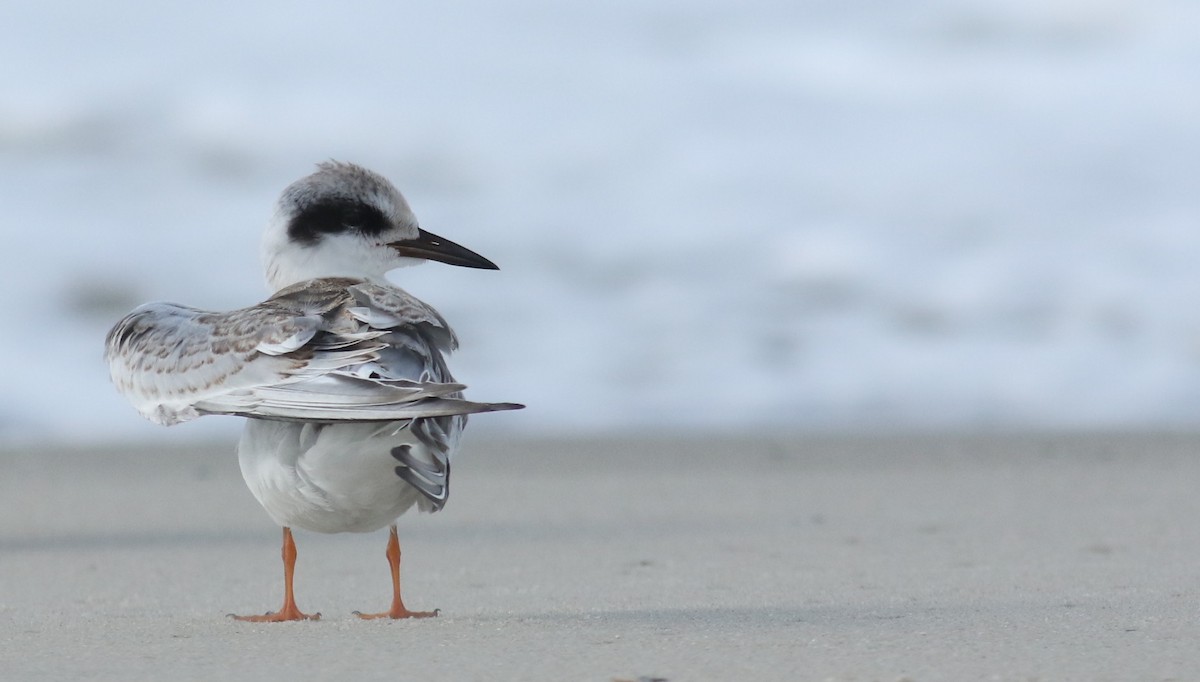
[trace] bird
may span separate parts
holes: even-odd
[[[230,415],[246,418],[236,450],[241,473],[252,494],[282,531],[284,598],[282,608],[262,615],[229,615],[240,621],[271,622],[319,619],[321,613],[307,614],[298,608],[292,587],[297,555],[292,528],[324,533],[390,531],[386,552],[393,584],[390,608],[378,613],[353,612],[362,619],[435,617],[439,611],[409,611],[401,598],[397,518],[409,511],[436,512],[448,501],[451,465],[469,414],[520,409],[521,403],[469,401],[447,367],[446,355],[458,347],[458,337],[437,310],[388,281],[385,272],[432,260],[460,267],[499,270],[493,262],[454,242],[422,229],[405,198],[386,177],[356,164],[329,160],[283,190],[263,235],[261,252],[270,298],[245,308],[220,313],[161,301],[141,305],[115,324],[107,335],[104,354],[114,386],[142,416],[166,427],[208,415]]]

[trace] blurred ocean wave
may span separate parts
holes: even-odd
[[[1189,1],[802,3],[789,2],[489,3],[464,0],[422,9],[364,1],[331,7],[221,2],[167,11],[146,1],[104,7],[78,2],[26,4],[0,27],[0,57],[9,65],[0,102],[0,197],[6,333],[0,336],[0,436],[7,439],[118,440],[232,432],[237,424],[190,425],[166,432],[140,420],[110,387],[100,357],[104,332],[126,309],[149,299],[231,309],[263,296],[257,240],[279,190],[326,157],[360,162],[391,177],[408,197],[423,224],[498,261],[500,274],[427,266],[399,273],[398,283],[443,310],[465,341],[452,366],[478,399],[526,401],[530,410],[489,420],[488,428],[532,432],[1020,426],[1049,428],[1195,426],[1200,422],[1200,311],[1190,303],[1200,288],[1200,129],[1199,8]]]

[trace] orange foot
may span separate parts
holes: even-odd
[[[289,608],[286,607],[277,612],[269,612],[263,615],[249,616],[241,616],[233,614],[228,615],[235,620],[246,622],[278,622],[308,620],[319,620],[321,616],[320,612],[312,615],[302,613],[293,605]]]
[[[400,565],[401,553],[398,538],[397,526],[394,524],[390,526],[389,541],[386,553],[391,572],[393,591],[393,597],[390,609],[383,613],[366,614],[356,611],[353,614],[362,619],[379,619],[384,618],[393,619],[422,618],[435,617],[439,615],[439,610],[429,611],[410,611],[404,605],[401,597],[400,574]]]
[[[361,619],[378,619],[385,618],[394,619],[423,618],[436,617],[440,614],[440,610],[428,611],[411,611],[401,606],[400,608],[393,608],[385,612],[368,614],[356,611],[353,613]]]
[[[293,589],[294,570],[297,554],[293,537],[289,527],[282,527],[282,556],[284,567],[284,585],[285,589],[283,605],[279,611],[257,616],[240,616],[233,614],[227,614],[233,619],[246,622],[279,622],[305,620],[319,620],[321,614],[308,615],[300,612],[296,605]]]

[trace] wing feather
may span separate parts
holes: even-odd
[[[168,303],[153,303],[140,307],[115,325],[107,337],[105,355],[115,385],[150,420],[169,425],[207,414],[227,414],[258,418],[323,422],[390,420],[441,417],[522,407],[511,403],[478,403],[462,399],[463,384],[455,383],[445,364],[444,354],[458,346],[456,337],[437,311],[400,289],[351,279],[335,278],[305,282],[288,288],[255,306],[222,314]]]

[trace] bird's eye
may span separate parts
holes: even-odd
[[[366,224],[369,219],[364,209],[359,206],[354,206],[346,209],[342,217],[342,225],[348,228],[355,229],[360,229]]]
[[[366,235],[373,235],[381,232],[388,227],[388,220],[378,208],[361,204],[355,204],[344,207],[341,218],[341,223],[345,228],[359,232]]]
[[[325,234],[352,232],[368,236],[378,235],[389,227],[389,220],[381,210],[373,206],[357,202],[336,199],[317,202],[307,206],[293,218],[288,227],[289,237],[300,244],[311,246],[319,242]]]

